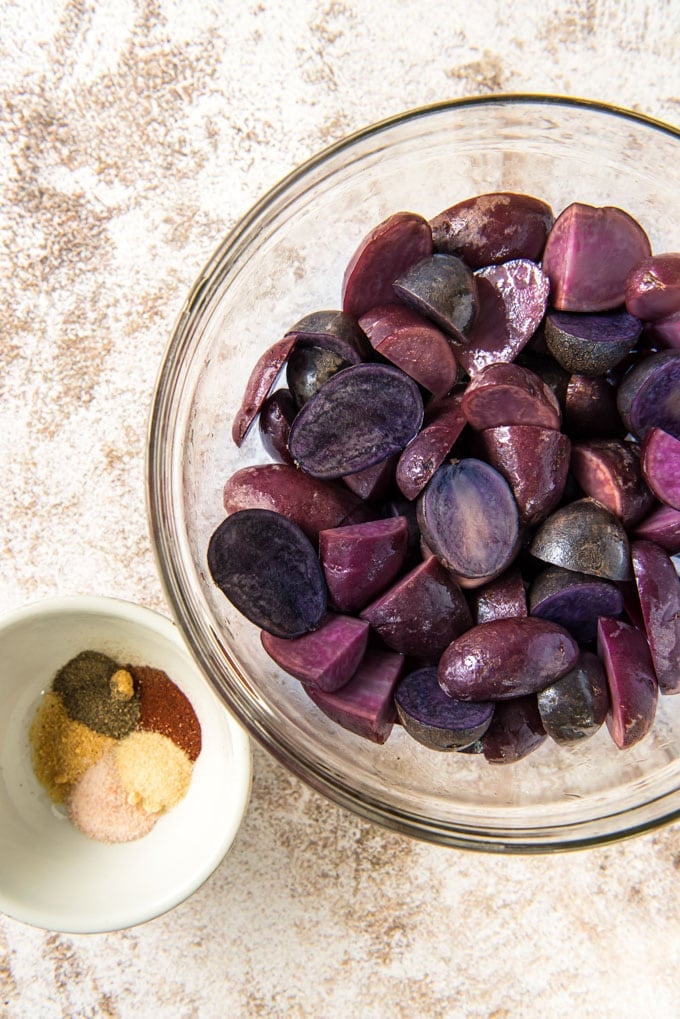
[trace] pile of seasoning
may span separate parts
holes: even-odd
[[[102,842],[127,842],[148,834],[160,817],[182,800],[189,787],[193,766],[201,750],[201,726],[190,701],[163,671],[147,666],[122,666],[108,656],[93,650],[81,651],[57,672],[50,689],[43,695],[30,730],[34,772],[54,803],[66,805],[70,820],[85,835]]]

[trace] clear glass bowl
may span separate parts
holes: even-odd
[[[503,96],[444,103],[408,112],[353,135],[305,163],[264,196],[222,242],[188,296],[160,371],[150,427],[148,466],[148,505],[153,539],[166,592],[178,624],[194,656],[224,702],[275,757],[318,791],[367,819],[412,836],[460,847],[511,852],[550,851],[602,843],[654,827],[680,816],[680,698],[662,698],[653,732],[632,750],[618,752],[605,729],[585,744],[566,749],[548,741],[529,757],[512,766],[489,766],[482,758],[428,751],[397,728],[382,748],[340,729],[320,714],[296,681],[282,673],[263,652],[257,629],[239,615],[210,581],[205,562],[209,536],[223,518],[222,489],[226,478],[239,467],[267,460],[254,427],[240,451],[230,440],[230,425],[255,359],[299,318],[313,310],[339,307],[343,267],[366,231],[396,210],[411,209],[429,217],[458,200],[482,192],[511,189],[548,200],[557,212],[574,200],[623,207],[643,223],[657,252],[680,246],[680,132],[630,112],[578,100],[536,96]]]

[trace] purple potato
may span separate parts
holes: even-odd
[[[450,452],[467,424],[461,408],[461,395],[455,394],[437,401],[429,406],[426,413],[424,426],[406,447],[400,456],[396,471],[396,481],[400,490],[406,498],[412,500],[417,497]]]
[[[524,758],[537,749],[547,738],[538,709],[536,696],[532,694],[501,702],[496,705],[491,724],[481,739],[481,751],[489,764],[512,764]]]
[[[648,734],[655,718],[658,696],[658,686],[647,641],[641,632],[628,624],[616,620],[601,618],[598,624],[598,654],[604,665],[610,696],[610,711],[607,718],[607,724],[614,743],[620,749],[627,749],[636,744]]]
[[[327,589],[316,551],[310,541],[298,526],[280,514],[263,509],[249,509],[233,513],[220,524],[210,538],[207,557],[209,571],[214,582],[232,604],[250,621],[262,629],[281,637],[294,638],[314,629],[319,625],[326,611]]]
[[[463,587],[476,587],[502,573],[514,558],[519,548],[519,519],[516,504],[509,485],[499,472],[481,460],[470,458],[450,462],[439,467],[419,498],[417,510],[421,532],[428,546]]]
[[[396,453],[386,459],[363,470],[342,478],[342,483],[360,498],[368,502],[375,503],[380,502],[386,498],[393,489],[396,469],[400,454]]]
[[[590,376],[601,376],[621,362],[632,350],[642,330],[642,324],[638,319],[624,311],[617,310],[595,314],[582,314],[555,311],[547,315],[545,327],[545,336],[547,347],[561,366],[573,373]]]
[[[506,425],[532,425],[560,430],[561,416],[559,404],[553,392],[538,376],[516,364],[496,363],[483,368],[468,384],[462,399],[462,407],[466,418],[472,428],[478,431]]]
[[[481,737],[490,725],[494,709],[493,702],[474,703],[453,699],[443,692],[437,680],[437,667],[431,666],[414,671],[402,678],[395,691],[395,704],[400,721],[410,736],[430,749],[441,751],[457,750],[473,743]]]
[[[296,342],[296,335],[287,335],[267,349],[258,360],[252,370],[238,411],[234,419],[231,432],[234,443],[240,447],[249,429],[274,385]]]
[[[664,348],[680,348],[680,311],[645,327],[645,332],[650,342]]]
[[[530,616],[500,619],[475,625],[451,642],[442,655],[438,668],[438,678],[443,690],[452,697],[473,701],[500,701],[535,693],[557,680],[577,664],[579,649],[575,640],[563,627],[548,621]]]
[[[658,506],[632,529],[633,536],[638,539],[653,541],[672,555],[680,553],[680,511],[668,506]]]
[[[438,214],[431,222],[435,251],[459,256],[474,269],[517,259],[539,260],[554,218],[551,208],[544,202],[532,196],[509,192],[498,192],[479,195],[464,200]]]
[[[631,556],[645,630],[659,687],[662,693],[669,694],[680,693],[680,579],[667,553],[656,544],[646,541],[634,541],[631,546]]]
[[[504,618],[527,617],[527,606],[526,591],[520,570],[516,568],[511,568],[496,579],[477,589],[473,592],[472,599],[474,607],[475,623],[482,623]]]
[[[680,253],[672,252],[653,255],[642,260],[629,272],[625,285],[625,301],[628,312],[648,322],[657,322],[680,312]]]
[[[473,324],[478,310],[478,303],[475,278],[468,266],[456,256],[435,254],[414,264],[393,282],[394,293],[405,304],[429,318],[459,342],[466,342],[466,335]]]
[[[342,369],[349,366],[348,362],[330,350],[314,346],[297,346],[289,356],[286,367],[286,382],[298,409],[316,394],[322,385]]]
[[[261,642],[265,651],[285,672],[307,685],[312,685],[325,692],[333,692],[346,684],[356,671],[366,651],[369,632],[368,624],[351,616],[328,613],[317,629],[294,639],[286,639],[263,630],[261,634]]]
[[[520,519],[525,524],[534,525],[546,517],[559,503],[564,491],[569,467],[571,445],[568,437],[555,429],[528,425],[511,425],[488,429],[480,432],[480,439],[488,462],[503,475],[510,485],[518,508]]]
[[[392,304],[373,309],[360,318],[360,324],[378,353],[414,379],[417,383],[437,397],[443,397],[451,390],[457,381],[458,367],[452,346],[445,334],[424,316],[403,305]]]
[[[515,363],[536,375],[548,386],[555,396],[561,408],[565,406],[567,390],[571,376],[557,362],[547,350],[540,352],[526,347],[517,357]],[[535,337],[543,333],[542,328],[535,333]]]
[[[329,593],[333,605],[342,612],[354,612],[364,608],[393,582],[401,570],[405,561],[408,544],[408,525],[405,517],[399,516],[355,525],[324,530],[319,533],[319,554]]]
[[[347,265],[342,282],[342,301],[343,311],[358,319],[372,308],[394,301],[393,281],[416,263],[432,255],[432,238],[430,224],[420,215],[409,212],[400,212],[391,216],[376,227],[364,238]]]
[[[570,503],[558,509],[541,524],[535,533],[530,546],[531,555],[545,562],[571,570],[615,581],[628,580],[631,576],[629,546],[626,533],[620,521],[607,509],[591,498],[584,498]]]
[[[640,447],[636,444],[615,438],[580,440],[572,444],[570,467],[571,473],[585,495],[595,499],[613,513],[627,529],[644,517],[652,508],[654,499],[642,475],[640,463]]]
[[[597,631],[597,621],[600,616],[619,617],[623,610],[623,595],[617,586],[611,581],[558,567],[549,567],[535,578],[529,592],[529,610],[531,615],[552,621],[564,627],[579,643],[587,642],[595,638]]]
[[[558,743],[567,745],[595,734],[605,722],[609,709],[609,694],[603,666],[596,654],[583,651],[577,665],[564,676],[538,693],[537,702],[543,726],[549,736]]]
[[[419,564],[361,612],[361,617],[367,620],[386,645],[396,651],[431,663],[436,662],[442,652],[454,638],[466,630],[472,623],[469,607],[459,586],[436,558],[429,558]]]
[[[336,310],[324,310],[305,315],[285,335],[295,337],[297,347],[314,346],[331,352],[352,365],[370,359],[372,354],[370,343],[354,317],[342,311]]]
[[[289,448],[296,464],[313,477],[323,479],[334,479],[366,469],[401,451],[418,431],[423,419],[423,401],[416,383],[401,371],[391,366],[379,364],[359,364],[345,369],[336,374],[304,406],[295,419],[289,438]]]
[[[379,744],[384,744],[391,732],[397,717],[394,701],[394,690],[402,672],[404,660],[402,655],[390,651],[376,650],[369,648],[354,675],[343,687],[332,693],[326,692],[312,686],[304,686],[310,698],[325,715],[345,729]]]
[[[290,428],[298,409],[292,395],[288,389],[282,388],[275,391],[266,399],[261,408],[259,416],[259,427],[262,443],[265,449],[274,460],[281,463],[292,464],[292,458],[288,449],[288,439]]]
[[[638,363],[625,377],[619,387],[617,395],[617,406],[622,419],[629,431],[642,440],[650,428],[657,427],[680,439],[680,350],[650,354]]]
[[[619,416],[616,401],[616,389],[604,377],[590,377],[576,374],[571,376],[568,382],[564,403],[564,428],[571,437],[619,437],[624,435],[626,430]]]
[[[570,205],[558,216],[548,236],[543,254],[542,267],[551,282],[551,302],[559,311],[594,312],[612,309],[624,303],[626,278],[633,267],[651,253],[649,239],[640,225],[626,211],[613,207],[595,207],[578,202]]]
[[[641,468],[643,476],[650,490],[658,500],[680,512],[680,440],[658,428],[652,428],[647,433],[642,445],[641,458]]]

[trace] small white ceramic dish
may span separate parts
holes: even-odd
[[[49,930],[72,933],[106,932],[133,926],[162,914],[186,898],[208,878],[230,848],[248,804],[251,778],[251,751],[248,736],[219,701],[193,661],[171,620],[135,604],[105,597],[78,597],[43,600],[0,619],[0,910],[15,919]],[[123,663],[152,666],[164,671],[191,701],[202,727],[202,750],[194,766],[190,788],[183,800],[159,820],[149,835],[132,843],[109,845],[89,839],[73,827],[62,808],[55,807],[33,773],[28,732],[43,691],[49,688],[57,670],[83,649],[96,649]]]

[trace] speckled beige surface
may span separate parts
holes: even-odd
[[[679,13],[675,0],[588,0],[455,3],[374,0],[204,3],[76,0],[1,1],[0,8],[0,472],[2,479],[0,611],[56,593],[106,593],[166,609],[146,529],[143,478],[146,422],[154,381],[169,334],[188,287],[222,235],[264,190],[310,153],[360,126],[408,107],[449,97],[506,90],[568,93],[610,101],[680,124]],[[204,887],[173,912],[138,929],[105,936],[71,937],[37,931],[0,916],[0,1015],[10,1017],[433,1017],[671,1017],[680,1015],[680,828],[676,826],[604,849],[550,858],[507,858],[472,855],[415,843],[367,825],[315,795],[256,748],[252,804],[231,853]]]

